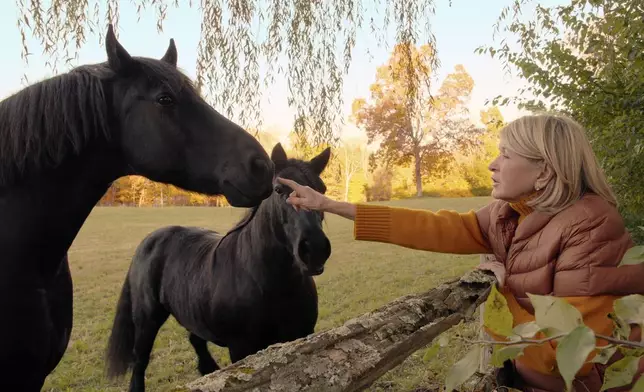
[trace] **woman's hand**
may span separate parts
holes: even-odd
[[[498,282],[499,288],[505,287],[504,286],[506,275],[506,271],[505,267],[503,263],[499,262],[492,256],[487,256],[487,261],[478,265],[477,268],[481,270],[488,270],[493,272]]]
[[[302,209],[306,211],[315,210],[322,210],[329,204],[330,200],[324,195],[307,186],[301,185],[294,181],[287,179],[278,177],[276,181],[289,187],[293,190],[292,191],[286,201],[290,204],[297,210]]]
[[[292,192],[287,199],[287,203],[291,204],[298,212],[301,209],[307,211],[314,210],[327,212],[341,216],[347,219],[354,220],[356,216],[357,206],[351,203],[335,201],[307,186],[303,186],[291,180],[278,177],[276,181],[291,188]]]

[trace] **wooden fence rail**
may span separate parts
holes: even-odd
[[[315,333],[305,338],[283,344],[274,345],[225,368],[191,382],[184,390],[195,392],[275,392],[311,392],[315,391],[334,392],[362,391],[384,374],[401,363],[414,352],[430,343],[434,338],[464,320],[470,320],[478,307],[484,302],[495,279],[490,273],[474,270],[457,279],[450,281],[424,293],[404,296],[373,311],[351,320],[339,327]]]

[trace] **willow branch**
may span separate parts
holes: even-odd
[[[565,337],[568,334],[558,334],[551,337],[540,339],[524,339],[509,341],[500,341],[478,340],[468,340],[469,343],[476,344],[498,345],[509,346],[523,344],[534,344],[538,345]],[[644,348],[644,343],[635,341],[623,340],[599,334],[595,334],[596,338],[605,340],[610,343],[616,344],[633,348]]]

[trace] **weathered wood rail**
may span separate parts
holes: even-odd
[[[185,388],[192,392],[261,392],[265,391],[294,392],[346,392],[363,390],[384,374],[401,363],[414,352],[430,343],[434,338],[464,320],[470,320],[478,307],[484,302],[495,279],[490,273],[474,270],[457,279],[445,283],[424,293],[404,296],[373,311],[353,319],[339,327],[315,333],[305,338],[282,344],[274,345],[227,367],[189,383]]]

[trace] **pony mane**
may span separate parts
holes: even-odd
[[[68,72],[33,84],[14,94],[0,102],[0,187],[10,185],[17,181],[27,173],[59,165],[70,154],[80,154],[89,141],[100,136],[109,139],[111,133],[108,100],[103,83],[116,75],[106,63],[79,66]],[[195,91],[188,78],[171,66],[157,60],[135,57],[138,67],[143,77],[151,81],[158,81],[176,93],[187,86],[190,90]]]

